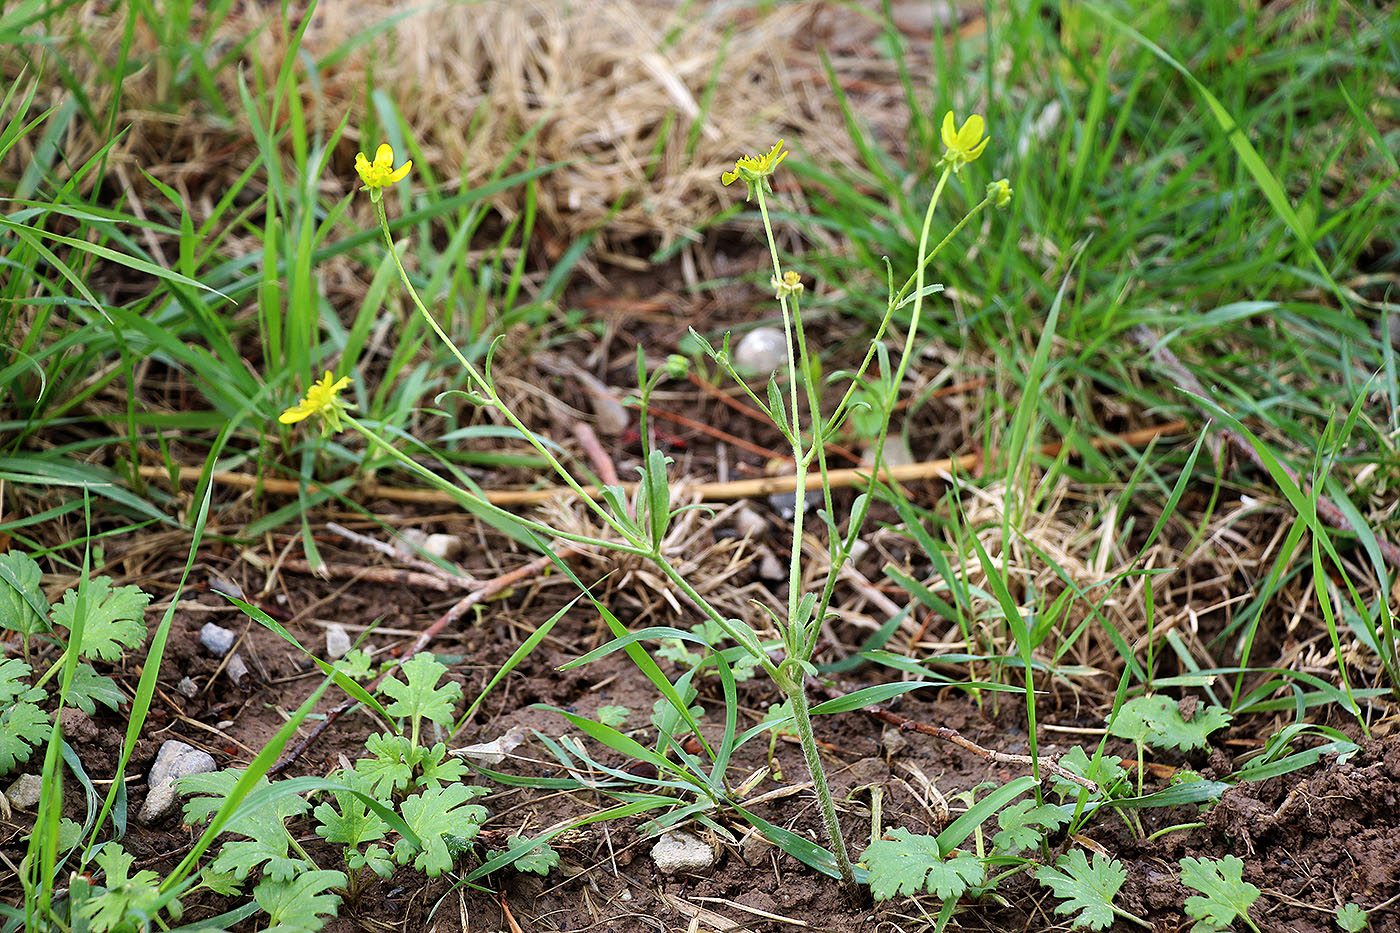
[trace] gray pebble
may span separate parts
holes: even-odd
[[[35,809],[42,796],[43,783],[39,775],[29,774],[23,774],[11,784],[6,793],[6,797],[11,805],[16,809],[29,810]]]
[[[181,679],[177,685],[177,691],[186,697],[192,699],[198,694],[199,690],[197,683],[191,678],[186,676]]]
[[[149,824],[160,820],[173,810],[178,800],[176,785],[178,779],[189,775],[212,772],[216,769],[214,759],[207,753],[178,740],[167,740],[162,745],[148,775],[148,792],[138,818],[141,822]]]
[[[215,656],[222,657],[229,652],[236,640],[236,634],[230,630],[211,622],[204,625],[201,629],[199,635],[200,643]]]
[[[769,521],[749,506],[745,505],[737,510],[734,516],[734,528],[740,537],[750,537],[754,539],[762,539],[768,532],[771,526]]]

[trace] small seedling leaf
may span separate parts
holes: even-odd
[[[1366,927],[1368,923],[1368,913],[1355,903],[1348,903],[1337,910],[1336,920],[1338,927],[1347,933],[1361,933]]]
[[[120,657],[123,649],[139,646],[147,636],[143,613],[151,598],[135,586],[112,587],[111,578],[103,576],[89,580],[84,598],[86,616],[79,653],[82,657],[113,661]],[[53,607],[53,624],[72,630],[76,622],[78,592],[76,588],[65,592],[61,601]]]
[[[1200,892],[1201,896],[1188,897],[1185,903],[1185,912],[1198,921],[1192,928],[1193,933],[1209,933],[1229,929],[1237,917],[1246,916],[1249,908],[1259,896],[1260,889],[1242,879],[1244,863],[1234,855],[1218,860],[1185,857],[1180,860],[1182,884]]]
[[[475,837],[488,814],[485,807],[466,802],[488,792],[484,788],[459,783],[430,789],[409,797],[402,804],[401,813],[405,822],[422,839],[423,847],[415,852],[401,839],[394,852],[401,864],[412,854],[414,867],[433,878],[452,868],[454,850],[459,846],[458,840],[468,841]]]
[[[861,860],[869,872],[869,881],[872,894],[877,900],[886,900],[899,893],[912,896],[926,890],[945,900],[957,900],[970,888],[984,884],[986,876],[984,864],[970,853],[956,852],[946,859],[942,856],[936,837],[911,833],[902,828],[895,828],[865,849]]]
[[[1057,859],[1053,867],[1046,865],[1039,866],[1032,872],[1037,881],[1051,889],[1056,897],[1063,901],[1056,908],[1056,913],[1066,914],[1080,911],[1072,920],[1074,926],[1099,930],[1111,925],[1114,915],[1112,902],[1126,878],[1126,872],[1118,861],[1096,853],[1091,865],[1082,850],[1075,849]]]
[[[65,697],[65,702],[78,708],[89,715],[96,713],[96,703],[101,703],[111,709],[116,710],[126,701],[126,697],[111,678],[99,674],[87,663],[79,663],[75,670],[73,680]]]
[[[395,701],[385,707],[390,716],[402,718],[421,717],[444,727],[451,727],[454,706],[462,697],[462,686],[452,680],[439,687],[437,682],[447,673],[447,668],[430,653],[421,652],[402,664],[400,670],[407,679],[406,683],[393,677],[387,678],[381,686],[381,692]]]
[[[32,635],[49,630],[48,613],[49,609],[40,584],[42,574],[39,565],[29,557],[17,551],[10,551],[0,556],[0,629],[15,631],[25,635]]]
[[[33,703],[19,702],[0,710],[0,775],[7,774],[18,764],[28,760],[34,746],[45,740],[51,727],[49,715]]]
[[[632,713],[627,707],[615,705],[605,705],[598,708],[596,715],[598,721],[615,729],[620,729]]]
[[[1123,705],[1110,726],[1111,734],[1120,738],[1148,744],[1158,748],[1188,750],[1204,747],[1210,734],[1230,724],[1230,716],[1220,706],[1212,706],[1197,710],[1189,722],[1183,718],[1176,702],[1167,696],[1154,695],[1135,698]]]
[[[345,873],[329,870],[311,870],[302,872],[287,881],[263,880],[253,891],[254,900],[269,914],[271,923],[264,933],[314,933],[322,928],[328,919],[334,916],[341,899],[339,895],[327,892],[333,888],[345,888],[347,881]]]
[[[1033,799],[1026,799],[1012,804],[1001,811],[998,818],[1001,831],[995,834],[992,840],[998,854],[1014,855],[1037,845],[1048,831],[1056,828],[1068,820],[1068,815],[1052,804],[1037,805]]]

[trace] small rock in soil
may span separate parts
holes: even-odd
[[[98,728],[89,715],[80,710],[70,707],[64,707],[60,713],[60,722],[63,735],[69,740],[89,743],[95,741],[99,735]]]
[[[716,854],[709,844],[684,831],[674,831],[663,836],[652,848],[651,855],[658,869],[664,873],[674,873],[682,871],[699,872],[707,870],[713,866],[716,860]]]
[[[236,640],[235,633],[212,622],[204,625],[200,630],[199,639],[202,645],[215,656],[222,657],[228,653]]]
[[[423,549],[428,555],[450,560],[455,558],[463,552],[464,543],[459,536],[447,534],[429,534],[424,542]]]
[[[770,527],[769,521],[753,509],[745,505],[736,511],[734,519],[734,528],[740,537],[751,537],[755,539],[759,539],[766,535]]]
[[[786,340],[782,331],[772,327],[759,327],[751,331],[740,340],[735,349],[733,359],[734,366],[740,375],[751,377],[766,377],[787,363],[787,349]]]
[[[465,544],[460,536],[440,533],[429,534],[415,528],[407,528],[401,534],[401,539],[411,547],[401,549],[407,556],[415,556],[413,551],[415,547],[432,556],[450,560],[460,555],[465,548]]]
[[[771,551],[764,549],[759,563],[758,576],[763,580],[775,582],[785,580],[787,572],[782,563]]]
[[[191,678],[185,675],[177,685],[177,691],[188,698],[194,698],[198,693],[199,689],[197,683]]]
[[[325,635],[327,659],[336,660],[344,657],[352,648],[352,640],[346,629],[341,624],[332,624],[326,630]]]
[[[798,500],[795,492],[775,493],[768,497],[769,506],[783,521],[790,521],[794,519]],[[824,493],[819,489],[812,489],[806,491],[801,501],[805,513],[824,505]]]
[[[39,775],[29,774],[24,774],[14,781],[6,792],[6,796],[10,804],[16,809],[29,810],[36,807],[42,796],[43,783]]]
[[[148,777],[149,790],[138,818],[141,822],[149,824],[161,819],[174,809],[178,797],[175,784],[176,779],[189,775],[212,772],[216,769],[214,759],[209,754],[178,740],[167,740],[162,744]]]
[[[764,862],[773,846],[757,829],[752,829],[741,839],[739,847],[740,854],[745,863],[749,865],[754,865]]]

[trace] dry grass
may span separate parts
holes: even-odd
[[[689,236],[735,199],[718,178],[737,156],[787,138],[790,147],[821,163],[850,163],[854,156],[817,52],[824,48],[874,134],[890,143],[901,138],[905,112],[893,65],[871,45],[879,30],[872,17],[820,1],[773,5],[703,4],[683,9],[662,0],[430,3],[385,29],[379,25],[404,11],[392,0],[322,0],[302,42],[302,54],[322,64],[299,87],[312,128],[328,132],[349,112],[346,134],[332,158],[334,177],[323,182],[328,196],[350,190],[354,153],[382,141],[360,138],[360,128],[372,119],[366,86],[393,104],[438,179],[449,188],[483,183],[531,126],[539,128],[529,148],[508,163],[510,171],[550,162],[566,163],[540,183],[539,207],[554,250],[606,223],[606,242],[617,251],[639,236],[661,244]],[[248,165],[255,148],[242,114],[226,125],[187,106],[173,113],[163,106],[173,95],[169,70],[151,65],[124,81],[119,123],[132,127],[114,148],[113,161],[138,182],[140,165],[198,201]],[[215,51],[254,33],[242,68],[251,88],[254,68],[273,86],[298,23],[283,23],[276,5],[251,4],[236,11],[216,30]],[[99,61],[113,63],[118,53],[124,10],[91,0],[74,8],[68,33],[109,43],[66,56],[80,83],[93,89]],[[99,129],[77,121],[64,144],[72,165],[107,141]],[[140,24],[132,58],[153,58],[160,40]],[[508,217],[521,208],[523,193],[515,189],[499,194],[494,205]],[[238,101],[235,67],[216,74],[224,100]],[[45,92],[52,101],[65,93],[56,83]],[[97,91],[94,105],[108,104]]]

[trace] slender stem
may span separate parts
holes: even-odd
[[[778,296],[782,312],[786,342],[791,413],[791,441],[795,464],[795,498],[789,570],[788,619],[782,635],[788,656],[776,671],[775,679],[789,698],[798,735],[823,822],[842,882],[850,891],[856,888],[854,869],[845,845],[840,823],[812,727],[804,679],[804,668],[810,658],[820,626],[821,615],[809,620],[799,620],[799,608],[803,589],[801,565],[805,506],[805,479],[808,457],[803,447],[799,406],[795,342],[802,342],[803,376],[808,385],[810,416],[814,425],[813,443],[819,451],[823,440],[814,431],[821,417],[810,378],[803,335],[799,320],[795,332],[786,294],[780,290]],[[762,185],[756,188],[761,213],[775,272],[775,281],[782,283],[782,273]]]
[[[778,294],[783,320],[788,370],[791,444],[795,463],[794,483],[795,487],[793,526],[789,565],[788,619],[782,633],[789,656],[798,655],[805,640],[804,633],[798,631],[798,610],[802,588],[801,562],[803,526],[805,510],[805,477],[807,462],[802,442],[794,332],[787,296],[782,290]],[[775,240],[762,186],[756,187],[759,207],[772,258],[776,282],[782,283],[782,274]]]
[[[597,516],[634,547],[643,547],[643,541],[634,535],[583,490],[582,486],[554,455],[514,413],[500,398],[493,384],[460,351],[422,301],[408,276],[394,245],[382,199],[376,202],[377,217],[388,249],[408,293],[416,308],[434,332],[456,358],[478,390],[486,395],[492,406],[502,414],[546,461],[557,474]]]
[[[824,771],[812,726],[803,673],[800,667],[789,660],[780,669],[779,683],[790,699],[794,722],[817,799],[822,819],[843,884],[853,891],[857,885],[852,863],[846,847],[834,801]]]
[[[473,507],[547,537],[558,538],[576,543],[615,550],[647,557],[650,553],[646,548],[563,531],[512,513],[451,483],[446,479],[427,469],[395,447],[385,438],[351,415],[341,415],[349,424],[392,457],[429,482]]]

